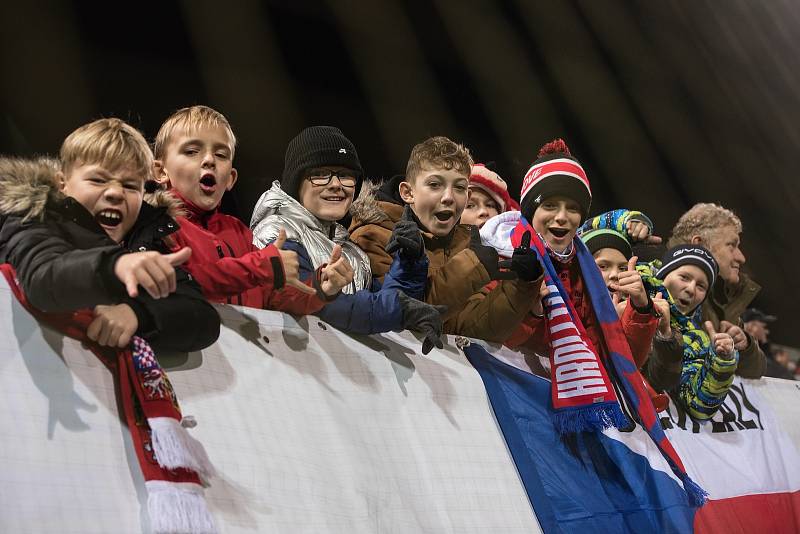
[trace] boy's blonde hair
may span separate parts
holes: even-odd
[[[427,139],[413,147],[408,162],[406,170],[406,181],[413,183],[417,175],[427,168],[440,168],[446,170],[454,169],[469,178],[473,161],[469,150],[464,146],[455,142],[444,136],[436,136]]]
[[[165,120],[161,126],[155,138],[154,149],[155,159],[161,159],[165,158],[167,145],[175,130],[181,130],[187,133],[195,132],[202,128],[224,127],[230,139],[231,158],[233,158],[236,142],[236,138],[228,121],[223,114],[207,106],[196,105],[178,110]]]
[[[705,247],[709,245],[713,237],[720,228],[727,226],[733,226],[738,234],[742,232],[742,222],[732,211],[714,203],[698,203],[681,216],[672,230],[672,234],[667,244],[669,248],[679,245],[690,243],[693,236],[699,235]]]
[[[153,156],[148,144],[140,131],[118,118],[103,118],[76,128],[63,142],[60,151],[61,170],[68,176],[75,165],[97,164],[112,172],[124,167],[130,167],[146,181],[152,176]]]

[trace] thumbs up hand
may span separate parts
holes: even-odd
[[[627,270],[619,273],[617,282],[610,284],[610,288],[616,292],[620,293],[622,297],[628,297],[636,308],[645,308],[648,304],[648,296],[644,287],[641,276],[636,269],[636,265],[638,257],[633,255],[628,262]]]
[[[279,251],[285,279],[284,284],[295,288],[301,292],[307,294],[315,294],[316,290],[300,280],[299,262],[299,258],[296,252],[291,250],[282,250],[287,238],[285,230],[281,228],[277,237],[273,244]]]
[[[730,360],[734,358],[735,351],[733,338],[729,334],[722,332],[717,332],[714,327],[712,321],[705,321],[705,328],[709,335],[715,353],[722,358]]]

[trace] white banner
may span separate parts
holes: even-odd
[[[480,378],[453,343],[424,357],[418,353],[420,343],[408,333],[363,337],[344,336],[313,316],[296,320],[280,313],[224,306],[219,308],[224,324],[218,343],[201,353],[158,355],[172,380],[185,415],[195,415],[199,425],[190,432],[203,443],[219,473],[205,493],[221,532],[462,533],[528,533],[541,531],[494,419]],[[121,424],[111,376],[99,360],[75,341],[38,325],[15,300],[4,280],[0,279],[0,422],[4,435],[0,443],[0,533],[149,533],[143,481],[127,432]]]

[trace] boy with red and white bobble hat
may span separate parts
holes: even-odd
[[[519,211],[519,204],[509,195],[506,182],[495,172],[491,170],[481,163],[472,165],[469,186],[470,195],[461,218],[461,223],[481,227],[489,219],[507,211]]]
[[[537,254],[545,275],[540,300],[537,307],[506,344],[526,345],[539,354],[548,356],[550,362],[552,414],[554,426],[560,434],[600,431],[611,426],[627,430],[640,423],[681,480],[693,504],[702,504],[705,492],[688,477],[680,459],[661,429],[649,394],[631,353],[631,349],[604,281],[591,253],[576,234],[581,222],[587,218],[591,202],[591,191],[586,172],[562,139],[557,139],[541,148],[536,160],[524,177],[521,192],[521,217],[508,234],[511,243],[506,248],[513,248],[512,261],[528,247]],[[635,311],[652,314],[654,306],[648,294],[646,304]]]

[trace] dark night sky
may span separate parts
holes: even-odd
[[[240,141],[235,163],[241,178],[226,207],[246,220],[258,196],[281,171],[285,145],[302,127],[314,124],[336,124],[354,141],[368,176],[380,179],[403,171],[411,146],[428,136],[441,133],[468,145],[478,161],[490,161],[517,193],[521,177],[542,143],[562,136],[587,170],[594,194],[593,213],[621,206],[643,210],[655,221],[657,233],[666,236],[679,215],[697,201],[714,201],[734,210],[744,220],[743,250],[748,258],[746,269],[765,287],[755,304],[781,318],[773,327],[774,341],[800,346],[796,307],[800,294],[795,274],[800,255],[794,236],[800,197],[796,176],[800,138],[800,71],[795,43],[800,42],[800,12],[789,2],[701,1],[624,2],[610,1],[424,1],[205,2],[170,2],[122,4],[36,0],[5,5],[0,57],[5,79],[0,90],[0,153],[9,154],[57,153],[61,141],[74,127],[104,115],[129,120],[152,139],[162,120],[177,108],[201,102],[221,110],[229,118]]]

